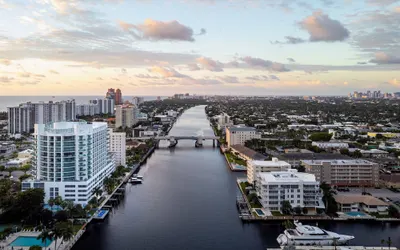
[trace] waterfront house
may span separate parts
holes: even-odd
[[[387,214],[388,212],[388,208],[389,204],[381,200],[369,195],[349,195],[335,195],[334,197],[338,205],[338,210],[342,212],[350,212],[363,211],[368,213],[372,213]]]

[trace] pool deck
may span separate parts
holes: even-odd
[[[0,247],[4,247],[1,249],[12,250],[10,249],[18,250],[22,249],[25,250],[29,250],[29,247],[12,246],[8,246],[19,237],[21,236],[30,237],[37,237],[42,232],[34,231],[19,231],[21,232],[14,233],[7,237],[7,239],[0,242]],[[54,241],[45,249],[54,250],[55,250],[55,243]],[[58,240],[58,245],[61,243],[61,239]]]

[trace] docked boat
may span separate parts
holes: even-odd
[[[142,183],[142,179],[137,178],[133,177],[131,178],[130,178],[129,182],[135,184],[141,184]]]
[[[137,178],[138,179],[143,180],[143,176],[135,174],[134,173],[133,178]]]
[[[328,231],[315,226],[303,225],[297,221],[294,221],[295,229],[288,229],[278,236],[277,241],[281,246],[291,245],[304,246],[322,246],[339,245],[343,245],[347,243],[354,238],[354,236],[346,235],[339,234],[334,232]]]

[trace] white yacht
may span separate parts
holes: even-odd
[[[354,236],[338,234],[333,232],[327,231],[318,227],[306,225],[303,225],[295,220],[294,225],[297,227],[294,229],[288,229],[284,231],[284,233],[279,235],[277,239],[278,243],[282,246],[289,245],[296,245],[300,246],[305,245],[303,246],[312,245],[322,246],[333,245],[342,245],[355,238]]]
[[[143,176],[136,174],[135,175],[134,173],[133,178],[137,178],[138,179],[143,180]]]
[[[129,182],[135,184],[141,184],[142,183],[142,179],[136,178],[137,177],[133,177],[131,178],[130,178]]]

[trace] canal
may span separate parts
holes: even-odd
[[[268,247],[277,246],[276,237],[284,229],[280,224],[256,223],[250,224],[242,223],[238,216],[235,201],[238,191],[235,180],[244,174],[232,173],[227,167],[225,161],[217,148],[213,148],[211,142],[205,143],[203,148],[194,148],[194,141],[180,141],[175,149],[161,148],[154,153],[142,167],[140,172],[144,177],[144,183],[136,186],[127,186],[126,198],[110,215],[104,222],[90,225],[88,230],[75,246],[73,250],[86,250],[90,249],[107,250],[149,249],[153,250],[178,249],[264,249]],[[400,247],[400,227],[396,225],[380,224],[320,223],[321,227],[345,234],[351,234],[357,237],[351,245],[380,245],[381,239],[391,237],[394,246]],[[213,135],[204,111],[204,105],[187,110],[178,120],[169,135]]]

